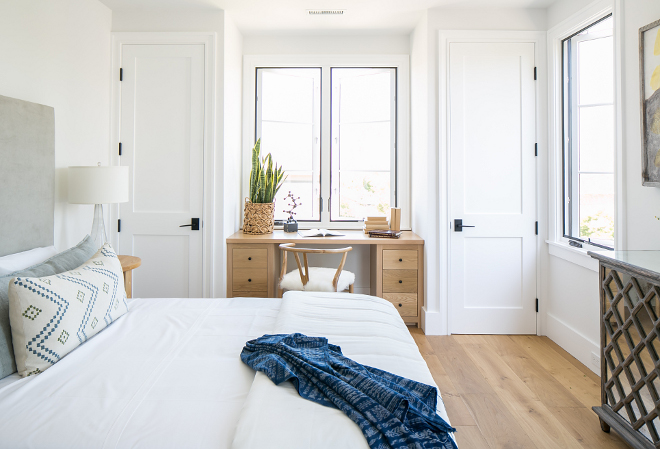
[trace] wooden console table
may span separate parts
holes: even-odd
[[[312,238],[301,237],[298,233],[286,233],[277,229],[273,234],[261,235],[247,235],[240,231],[227,238],[227,297],[275,297],[281,261],[278,246],[283,243],[294,243],[301,246],[336,245],[357,246],[370,245],[370,286],[371,294],[385,299],[393,303],[407,324],[420,324],[421,310],[424,300],[424,240],[410,231],[404,231],[399,239],[371,238],[361,230],[341,231],[345,236]]]
[[[603,431],[608,432],[612,428],[634,448],[660,449],[660,251],[604,251],[588,253],[594,258],[599,260],[599,279],[601,320],[600,329],[601,361],[601,407],[592,407],[599,417]]]

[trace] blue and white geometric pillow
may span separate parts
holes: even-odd
[[[23,377],[42,372],[128,311],[121,264],[111,246],[106,243],[92,258],[74,270],[42,278],[21,277],[13,278],[9,285],[9,311],[14,351],[18,372]]]

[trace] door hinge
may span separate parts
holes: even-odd
[[[535,224],[535,235],[538,235],[538,221],[536,221]]]
[[[118,219],[117,232],[121,232],[121,221],[122,220]]]
[[[123,81],[123,68],[120,68],[119,80],[122,81]]]
[[[538,143],[535,143],[535,156],[538,156]]]
[[[539,300],[540,299],[536,298],[536,311],[538,314],[539,310]]]
[[[537,78],[537,67],[534,67],[534,79],[536,82]]]
[[[118,144],[118,153],[120,157],[122,154],[122,144],[120,141]]]

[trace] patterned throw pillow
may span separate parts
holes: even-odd
[[[42,372],[128,311],[121,265],[115,253],[109,244],[105,244],[93,257],[76,269],[51,276],[41,277],[16,277],[9,283],[9,311],[14,351],[18,372],[23,377]]]

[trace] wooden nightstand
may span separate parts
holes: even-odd
[[[118,260],[119,258],[121,264],[124,277],[124,282],[126,294],[127,298],[132,298],[132,270],[140,266],[141,264],[141,259],[138,257],[126,255],[118,255]]]

